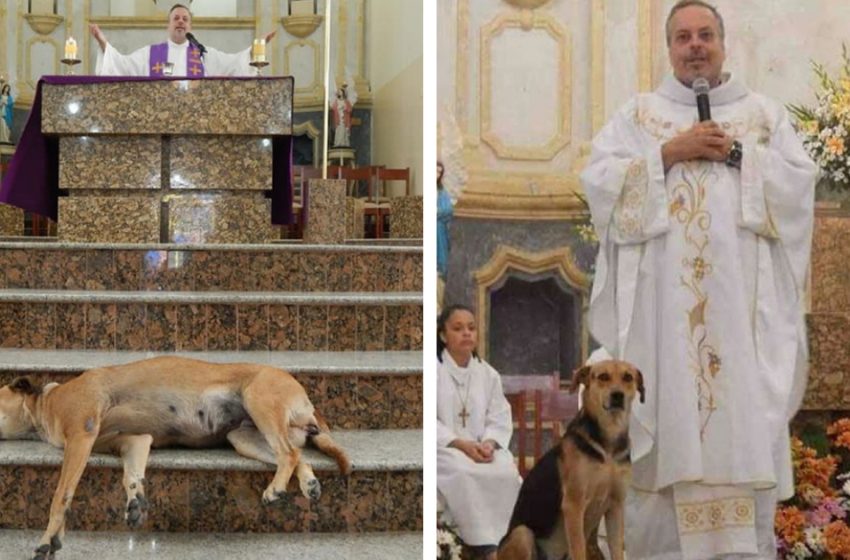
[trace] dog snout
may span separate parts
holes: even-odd
[[[613,391],[610,395],[610,408],[624,408],[625,400],[625,394],[621,391]]]

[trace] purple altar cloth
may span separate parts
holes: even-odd
[[[43,76],[38,83],[31,111],[6,175],[0,187],[0,202],[12,205],[57,221],[59,188],[58,181],[59,159],[59,137],[42,134],[41,130],[42,98],[42,85],[46,83],[52,85],[72,85],[130,81],[153,81],[147,77],[84,76]],[[271,223],[277,225],[292,224],[292,138],[289,134],[272,136],[272,156],[273,160],[271,202]],[[265,79],[261,78],[201,78],[206,80],[225,79]],[[187,80],[181,77],[164,79],[177,80]]]

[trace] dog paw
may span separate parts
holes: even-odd
[[[132,529],[137,529],[141,527],[146,519],[149,504],[145,497],[141,494],[137,494],[135,498],[128,503],[125,518],[128,526]]]
[[[35,549],[35,553],[31,560],[48,560],[52,556],[51,551],[51,546],[48,544],[44,544]]]
[[[318,479],[313,478],[305,483],[304,495],[310,499],[314,501],[318,500],[321,496],[321,485]]]
[[[276,491],[269,487],[263,494],[262,499],[263,505],[269,505],[275,503],[285,496],[285,491]]]

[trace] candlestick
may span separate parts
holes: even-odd
[[[77,43],[73,37],[69,37],[65,42],[64,53],[64,58],[71,60],[77,59]]]
[[[254,39],[252,47],[252,62],[266,62],[266,47],[264,39]]]

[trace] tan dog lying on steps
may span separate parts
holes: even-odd
[[[600,554],[596,544],[597,528],[604,515],[612,560],[624,560],[624,500],[631,473],[628,425],[632,402],[637,392],[643,401],[644,390],[642,373],[633,366],[623,361],[608,360],[577,369],[572,376],[571,390],[576,391],[580,384],[584,384],[583,405],[577,416],[570,422],[562,439],[536,463],[523,482],[512,516],[507,535],[502,539],[497,556],[499,560],[560,560],[568,554],[571,560],[586,560]]]
[[[36,549],[33,560],[46,560],[61,548],[66,514],[91,452],[117,453],[123,459],[123,483],[127,496],[126,521],[134,529],[145,521],[147,506],[144,491],[145,469],[151,447],[182,446],[201,448],[218,446],[228,440],[241,455],[277,465],[275,476],[261,498],[266,505],[281,498],[294,472],[303,495],[314,500],[320,496],[320,485],[309,465],[301,460],[301,448],[309,442],[336,461],[341,472],[348,475],[351,467],[346,453],[331,439],[327,426],[316,413],[303,387],[289,373],[272,367],[253,364],[216,364],[178,357],[158,357],[120,366],[92,369],[62,385],[51,383],[41,389],[24,377],[0,389],[0,439],[41,439],[65,450],[58,487],[52,500],[48,526]]]

